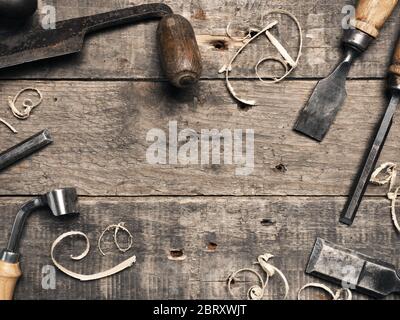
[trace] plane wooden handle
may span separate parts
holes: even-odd
[[[15,264],[5,263],[7,262],[0,261],[0,301],[12,300],[13,298],[15,288],[18,280],[22,274],[20,268],[19,263]]]
[[[356,11],[356,23],[355,27],[360,30],[375,38],[379,35],[380,30],[383,26],[386,21],[392,13],[394,9],[397,4],[398,0],[359,0],[358,5]]]
[[[161,20],[157,31],[161,63],[167,78],[173,85],[180,88],[189,86],[196,83],[200,78],[202,71],[202,61],[200,52],[194,31],[189,21],[180,15],[172,14],[166,16]]]
[[[393,58],[392,64],[389,69],[390,72],[395,75],[400,77],[400,40],[399,40],[396,47]]]

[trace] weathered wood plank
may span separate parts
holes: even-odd
[[[204,71],[203,78],[208,79],[222,78],[217,73],[221,67],[238,48],[241,43],[234,43],[225,36],[225,29],[229,21],[246,21],[238,28],[260,26],[267,11],[280,8],[294,13],[299,19],[304,29],[304,52],[299,67],[293,75],[294,78],[317,78],[326,76],[338,61],[341,54],[340,41],[342,34],[341,22],[345,15],[341,13],[344,6],[356,2],[352,0],[335,1],[325,0],[318,1],[312,0],[297,1],[285,0],[274,1],[250,0],[211,1],[207,0],[177,1],[166,1],[175,11],[190,19],[196,31],[204,60]],[[16,68],[1,71],[1,78],[30,78],[63,79],[67,78],[80,79],[160,79],[161,75],[155,38],[156,21],[111,31],[89,37],[81,54]],[[396,35],[398,9],[383,30],[379,39],[353,68],[351,78],[383,77],[386,73]],[[127,7],[131,1],[111,0],[76,1],[51,0],[40,3],[54,5],[57,10],[57,19],[62,20]],[[239,58],[232,76],[250,78],[256,77],[253,72],[255,63],[263,56],[277,55],[275,49],[265,40],[260,40]],[[283,17],[281,23],[274,32],[285,45],[294,57],[298,41],[295,35],[295,25]],[[280,66],[275,66],[275,72],[280,72]],[[153,2],[151,0],[144,0],[139,3]]]
[[[28,222],[21,249],[23,257],[22,264],[24,276],[17,287],[16,299],[230,299],[226,286],[226,280],[230,273],[243,267],[252,267],[257,256],[268,252],[275,255],[274,264],[286,274],[291,285],[290,298],[294,300],[297,291],[301,286],[316,279],[304,275],[304,270],[312,247],[317,236],[399,265],[400,261],[398,245],[399,237],[393,229],[386,200],[370,198],[364,202],[354,227],[350,228],[338,224],[338,211],[344,203],[344,198],[266,198],[262,197],[250,198],[209,198],[205,197],[187,198],[157,198],[81,199],[81,214],[80,218],[61,221],[48,217],[44,212],[33,215]],[[61,233],[71,230],[87,232],[92,242],[92,251],[87,260],[73,264],[68,262],[69,253],[78,253],[83,246],[77,241],[73,245],[68,241],[58,249],[59,259],[71,268],[80,272],[91,273],[112,266],[128,256],[115,253],[102,258],[96,250],[96,241],[103,227],[123,221],[134,234],[135,240],[131,254],[137,255],[137,264],[131,269],[109,279],[88,283],[80,283],[57,272],[56,290],[43,290],[41,284],[42,266],[51,265],[49,254],[50,245]],[[0,247],[4,246],[17,207],[25,199],[15,198],[2,198],[0,204],[1,215],[0,220]],[[279,299],[282,293],[279,280],[273,278],[269,292],[272,298]],[[168,259],[171,250],[182,250],[186,258],[183,262]],[[106,242],[106,248],[112,248],[111,242]],[[356,295],[360,300],[366,297]]]
[[[295,133],[291,129],[299,111],[307,99],[315,83],[311,81],[291,81],[284,84],[265,86],[251,82],[234,82],[238,92],[255,97],[261,105],[247,111],[239,109],[228,94],[222,81],[204,81],[198,90],[180,95],[163,83],[133,82],[11,82],[2,82],[0,98],[3,108],[0,115],[10,120],[22,133],[13,136],[4,126],[0,126],[0,150],[4,150],[45,127],[49,128],[55,139],[54,145],[0,174],[0,195],[24,195],[41,193],[50,188],[68,185],[77,187],[82,195],[118,196],[149,195],[347,195],[352,180],[355,176],[373,130],[387,103],[383,95],[384,81],[350,81],[348,85],[349,97],[329,135],[321,145]],[[169,121],[176,121],[180,130],[191,128],[196,132],[192,134],[198,138],[204,129],[228,129],[232,132],[237,129],[254,129],[255,170],[248,176],[237,176],[236,170],[240,165],[226,165],[223,158],[220,165],[202,164],[198,155],[198,164],[187,165],[182,163],[162,165],[148,164],[146,153],[153,142],[146,142],[147,133],[154,128],[164,130],[168,139]],[[6,98],[28,85],[34,85],[44,92],[45,100],[28,121],[22,122],[15,120],[6,108]],[[397,161],[399,128],[396,120],[380,161]],[[369,195],[384,195],[386,188],[370,187]]]

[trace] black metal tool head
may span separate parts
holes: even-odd
[[[328,281],[332,282],[345,288],[352,289],[375,298],[382,298],[394,293],[400,293],[400,278],[393,265],[384,262],[357,252],[337,245],[319,238],[318,238],[314,246],[306,271],[306,273]]]
[[[320,142],[323,140],[336,117],[347,96],[345,85],[346,81],[354,56],[354,51],[349,51],[349,53],[333,72],[333,73],[323,80],[319,81],[314,91],[305,107],[302,111],[295,126],[295,130],[312,138]]]
[[[60,189],[52,191],[48,193],[44,196],[51,211],[53,215],[57,217],[62,216],[73,214],[79,214],[78,205],[78,199],[76,189],[70,188],[66,188],[64,189]]]
[[[328,132],[347,96],[345,85],[347,77],[353,62],[359,55],[367,49],[373,38],[359,30],[355,29],[345,33],[344,41],[346,50],[344,57],[333,72],[329,76],[318,83],[313,93],[308,102],[302,111],[294,128],[295,130],[320,142],[322,141]]]

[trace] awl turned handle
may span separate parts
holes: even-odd
[[[379,35],[380,30],[395,8],[397,4],[398,0],[359,0],[358,5],[356,11],[356,22],[355,27],[360,30],[375,38]]]
[[[0,260],[0,301],[7,301],[13,299],[14,291],[17,283],[22,274],[20,268],[19,263],[14,264],[5,262]]]

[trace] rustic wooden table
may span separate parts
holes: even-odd
[[[307,100],[318,79],[328,74],[340,57],[342,9],[346,4],[355,4],[352,0],[263,1],[259,0],[173,0],[167,2],[177,12],[190,19],[196,31],[204,61],[203,79],[197,88],[182,92],[169,88],[160,71],[155,38],[156,21],[108,31],[88,37],[81,54],[1,71],[0,113],[21,131],[13,136],[4,126],[0,126],[0,151],[45,128],[49,128],[56,140],[52,146],[0,174],[0,247],[5,245],[18,206],[33,196],[58,187],[73,186],[79,190],[81,209],[80,218],[60,222],[42,213],[35,214],[28,222],[21,249],[23,276],[16,291],[17,299],[229,299],[226,281],[231,272],[244,267],[252,267],[258,255],[269,252],[276,256],[273,261],[287,276],[291,287],[290,298],[295,300],[297,289],[314,279],[305,275],[304,270],[312,247],[317,236],[400,265],[399,238],[392,225],[385,187],[370,187],[353,228],[349,228],[338,223],[339,216],[373,131],[387,103],[384,93],[386,72],[396,35],[398,10],[389,21],[379,39],[353,68],[348,86],[348,98],[326,140],[320,145],[291,131],[299,111]],[[262,56],[276,53],[267,40],[260,40],[241,56],[232,74],[237,93],[258,100],[258,106],[244,110],[228,95],[223,78],[217,71],[240,46],[225,36],[226,25],[230,20],[258,26],[269,20],[261,15],[278,7],[296,14],[304,28],[305,49],[299,66],[289,80],[276,85],[262,84],[254,78],[253,65]],[[158,128],[168,132],[169,121],[177,121],[179,130],[190,128],[199,133],[204,129],[253,129],[255,133],[255,169],[250,176],[235,176],[236,165],[150,165],[145,158],[150,143],[145,140],[150,129]],[[133,253],[137,255],[137,263],[133,268],[113,277],[90,283],[80,283],[57,271],[55,291],[42,288],[42,267],[51,265],[50,244],[63,232],[74,230],[86,232],[91,237],[93,250],[85,261],[73,264],[68,263],[69,249],[80,251],[82,243],[67,242],[60,255],[66,265],[82,273],[99,272],[120,262],[128,256],[115,253],[102,257],[95,249],[96,240],[105,226],[124,221],[134,235]],[[55,5],[58,20],[102,12],[128,6],[130,1],[110,0],[41,0],[40,5]],[[13,118],[7,106],[7,98],[23,88],[35,86],[44,93],[44,102],[27,121],[21,122]],[[293,55],[297,48],[294,25],[283,17],[274,32]],[[400,128],[396,120],[380,161],[398,161]],[[272,278],[268,291],[269,299],[282,297],[282,282]],[[320,297],[313,292],[310,297]]]

